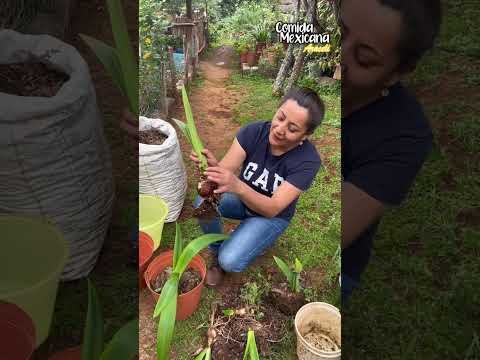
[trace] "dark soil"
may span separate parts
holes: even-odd
[[[192,269],[187,269],[182,275],[179,286],[179,294],[184,294],[192,290],[201,283],[202,278],[200,274],[196,270]],[[167,281],[171,273],[171,269],[172,268],[168,267],[152,281],[151,286],[157,293],[161,293],[163,287]]]
[[[0,64],[0,92],[18,96],[43,97],[51,97],[55,96],[65,82],[69,81],[69,76],[56,70],[49,68],[45,64],[38,62],[31,62],[27,63]]]
[[[304,336],[304,339],[310,344],[317,349],[321,351],[330,352],[338,351],[339,347],[333,339],[324,332],[320,330],[310,332]]]
[[[211,220],[219,216],[215,203],[208,199],[204,199],[202,203],[198,208],[194,209],[193,216],[203,220]]]
[[[297,293],[292,292],[289,287],[287,283],[282,283],[277,286],[272,286],[272,289],[268,297],[268,301],[277,309],[286,315],[291,316],[295,315],[302,306],[306,304],[306,300],[303,292]]]
[[[250,329],[254,330],[258,350],[261,357],[265,357],[271,355],[272,346],[281,341],[287,332],[288,317],[283,314],[276,309],[265,304],[251,306],[247,306],[241,303],[239,291],[231,291],[224,293],[215,322],[215,327],[217,332],[217,336],[212,348],[213,360],[241,360],[245,348],[248,330]],[[223,315],[223,310],[232,309],[237,311],[236,315],[229,317]]]
[[[163,133],[155,129],[151,129],[139,132],[139,142],[143,144],[156,145],[162,145],[163,143],[167,138]]]
[[[199,182],[197,189],[198,189],[198,193],[201,197],[206,198],[208,198],[214,196],[214,191],[219,186],[215,183],[207,180],[208,181],[203,181]]]

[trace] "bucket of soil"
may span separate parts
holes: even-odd
[[[150,236],[154,243],[154,251],[159,247],[162,235],[163,226],[168,213],[168,205],[159,197],[151,195],[139,194],[139,229]]]
[[[147,234],[143,232],[139,232],[139,273],[139,288],[142,289],[146,286],[144,278],[144,273],[153,254],[154,250],[154,243],[151,237]]]
[[[21,309],[17,306],[13,304],[5,302],[0,302],[0,337],[2,340],[2,344],[0,347],[0,359],[7,359],[26,360],[30,359],[36,347],[35,328],[32,319]]]
[[[196,255],[192,260],[185,271],[180,280],[176,319],[183,320],[191,316],[196,310],[199,304],[206,277],[206,265],[201,256]],[[171,274],[173,258],[173,251],[170,250],[162,253],[152,260],[147,269],[144,276],[148,288],[151,293],[154,300],[158,301],[162,288]]]
[[[297,313],[295,319],[295,330],[297,337],[297,356],[301,360],[341,359],[341,316],[339,310],[335,307],[329,304],[320,302],[315,302],[304,305]]]
[[[1,241],[0,254],[5,254],[0,262],[0,274],[10,274],[0,281],[0,299],[18,306],[32,319],[36,330],[36,346],[44,342],[49,333],[57,292],[60,276],[68,258],[68,245],[61,232],[54,226],[42,218],[25,217],[0,215],[0,227]]]

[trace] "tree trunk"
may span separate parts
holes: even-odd
[[[292,72],[287,85],[285,92],[288,92],[294,84],[295,84],[299,77],[303,68],[305,56],[304,48],[305,50],[305,45],[302,45],[299,50],[299,52],[295,60],[295,61]]]
[[[273,95],[278,96],[284,93],[282,88],[287,77],[290,69],[293,63],[294,57],[294,52],[295,44],[289,44],[286,55],[284,59],[280,68],[273,86],[273,90],[272,91]],[[296,22],[299,18],[301,9],[301,0],[297,0],[296,7],[294,15],[292,19],[292,23]]]
[[[273,95],[277,96],[282,94],[283,93],[282,88],[286,78],[288,74],[288,72],[293,62],[294,58],[293,49],[294,51],[294,45],[290,44],[287,50],[286,56],[283,60],[282,64],[277,75],[273,88]]]
[[[292,72],[289,79],[285,92],[288,92],[298,79],[302,71],[304,63],[305,58],[305,54],[304,50],[307,45],[300,45],[299,52],[296,57]],[[311,0],[311,1],[307,10],[307,21],[310,23],[314,23],[316,18],[316,0]],[[306,1],[307,4],[307,0]]]
[[[186,0],[186,14],[187,18],[191,20],[193,19],[192,12],[192,0]]]

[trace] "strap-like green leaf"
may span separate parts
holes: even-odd
[[[298,258],[295,258],[295,272],[300,273],[303,269],[303,265],[299,260]]]
[[[122,70],[122,74],[126,88],[125,88],[129,101],[131,112],[137,115],[139,111],[138,106],[139,102],[138,97],[138,68],[129,35],[122,7],[122,2],[118,0],[107,0],[108,7],[110,16],[110,20],[118,54]]]
[[[107,70],[116,85],[125,97],[127,95],[126,88],[123,76],[120,61],[116,49],[108,45],[103,42],[83,34],[80,34],[80,36],[84,42],[88,45],[98,58]]]
[[[203,148],[204,149],[203,145],[197,131],[188,97],[185,87],[183,85],[182,90],[182,97],[186,118],[186,125],[188,129],[188,133],[190,137],[191,144],[193,149],[199,158],[200,162],[200,167],[203,171],[208,166],[206,158],[202,153]]]
[[[177,302],[177,293],[175,293],[175,301],[171,301],[166,307],[164,311],[161,314],[158,326],[157,337],[157,360],[168,360],[169,358],[170,349],[174,331],[176,314]]]
[[[197,253],[209,245],[215,242],[224,240],[228,238],[228,236],[221,234],[206,234],[199,237],[192,241],[186,246],[181,255],[174,270],[174,272],[180,275],[184,272],[190,262]]]
[[[104,344],[103,336],[104,338],[103,328],[104,326],[101,306],[93,283],[88,278],[88,305],[87,316],[84,331],[84,337],[82,349],[82,360],[98,360],[103,352]]]
[[[210,347],[206,347],[198,356],[196,356],[194,360],[211,360],[211,349]]]
[[[101,360],[131,360],[138,356],[139,346],[138,347],[139,326],[138,319],[134,319],[136,320],[132,320],[125,325],[114,335],[112,339],[107,346],[100,359]]]
[[[178,292],[179,278],[178,274],[173,273],[164,285],[163,287],[155,308],[153,317],[155,318],[159,316],[165,309],[169,304],[175,300]]]
[[[260,360],[257,347],[253,329],[248,331],[246,348],[244,353],[243,360],[247,360],[247,355],[250,355],[250,360]]]
[[[181,253],[183,250],[183,238],[179,223],[177,221],[176,223],[176,233],[174,246],[173,263],[173,267],[174,269],[176,265]]]
[[[192,144],[191,137],[189,133],[188,134],[188,129],[185,123],[177,119],[173,118],[172,119],[177,125],[183,133],[189,142],[191,144]]]
[[[294,274],[290,269],[286,263],[281,259],[275,256],[274,255],[274,259],[276,263],[279,268],[283,273],[286,277],[289,284],[291,285],[293,280],[294,280]]]

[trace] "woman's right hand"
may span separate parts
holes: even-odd
[[[209,167],[217,167],[219,162],[218,161],[215,157],[208,149],[204,149],[202,152],[205,156],[207,160],[207,163]],[[190,155],[190,159],[198,166],[200,162],[196,153],[192,150]]]

